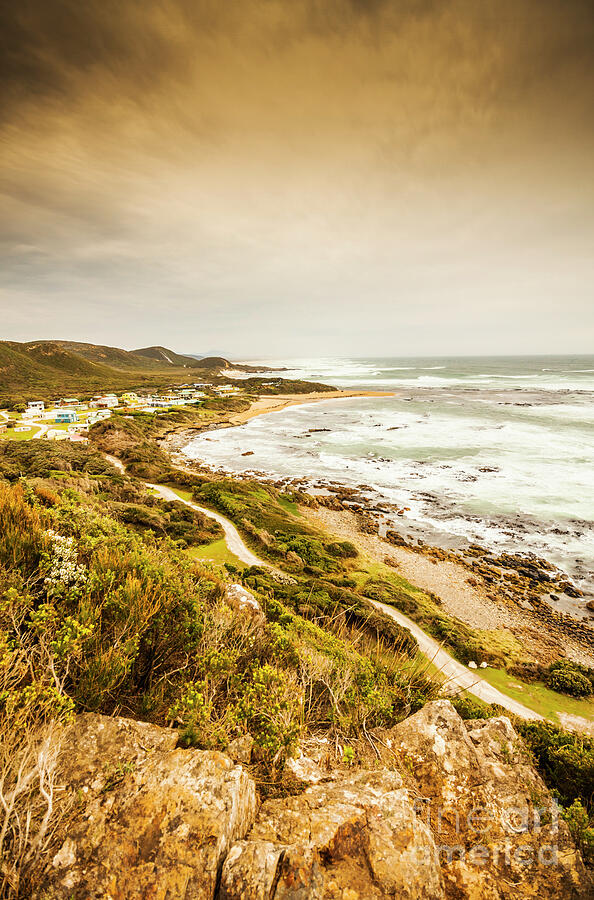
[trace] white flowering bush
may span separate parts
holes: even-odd
[[[77,589],[83,586],[87,578],[87,571],[84,565],[79,564],[77,549],[74,538],[61,535],[50,529],[47,533],[53,543],[49,557],[49,570],[44,580],[44,584],[49,595],[60,594],[67,590]]]

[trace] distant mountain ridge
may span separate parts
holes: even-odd
[[[226,368],[230,366],[230,362],[222,357],[199,358],[189,355],[179,354],[163,346],[152,346],[129,351],[108,346],[68,341],[53,341],[57,344],[91,361],[107,364],[115,368],[130,369],[148,368],[161,370],[172,366],[182,368]]]
[[[230,362],[222,357],[211,357],[199,360],[176,353],[168,348],[157,346],[128,351],[119,348],[82,342],[54,340],[24,342],[0,341],[0,402],[28,399],[43,398],[51,394],[61,395],[78,392],[87,393],[163,384],[190,381],[193,373],[201,379],[217,376],[220,371],[230,367]]]

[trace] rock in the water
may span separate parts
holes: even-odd
[[[183,898],[187,900],[213,900],[220,867],[232,844],[246,835],[254,820],[256,809],[255,784],[242,768],[219,752],[173,749],[174,732],[134,722],[100,716],[86,716],[72,726],[63,762],[66,778],[78,786],[85,805],[70,826],[67,839],[53,859],[52,870],[41,896],[46,900],[92,900],[105,897],[114,900],[145,900],[149,898]]]

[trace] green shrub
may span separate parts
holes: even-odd
[[[469,696],[452,697],[452,704],[462,719],[466,720],[491,718],[506,713],[501,707],[490,705]]]
[[[567,822],[569,829],[577,845],[581,851],[587,865],[594,865],[594,828],[590,817],[585,807],[579,800],[575,800],[569,807],[563,810],[561,814],[563,819]]]
[[[120,473],[100,454],[86,446],[63,441],[31,440],[33,441],[0,441],[0,474],[10,481],[16,481],[22,476],[47,478],[55,472],[82,473],[93,475],[103,475],[121,478]]]
[[[206,730],[211,718],[212,708],[205,696],[205,687],[203,682],[186,683],[182,689],[179,697],[169,710],[168,717],[173,723],[183,726],[180,738],[182,744],[186,746],[196,746],[200,744],[204,745],[206,738]]]
[[[548,671],[547,667],[534,661],[524,661],[507,665],[506,669],[509,674],[523,681],[530,683],[537,681],[546,681]]]
[[[243,723],[254,739],[255,753],[271,773],[279,770],[295,748],[302,727],[303,707],[302,693],[294,679],[287,672],[267,664],[254,668],[250,678],[245,681],[235,712],[238,722]]]
[[[217,522],[210,518],[180,502],[163,502],[145,493],[143,503],[128,503],[116,501],[109,504],[109,510],[118,520],[127,523],[140,530],[151,530],[158,534],[167,536],[183,548],[210,543],[223,537],[223,529]]]
[[[344,559],[354,559],[359,555],[355,545],[348,541],[342,541],[340,542],[333,542],[326,545],[327,551],[333,556]]]
[[[18,572],[25,578],[34,578],[44,553],[48,552],[51,543],[45,523],[45,518],[41,512],[33,508],[25,501],[25,492],[22,485],[11,487],[0,483],[0,563],[6,570]]]
[[[556,691],[576,697],[583,697],[592,694],[594,689],[592,679],[594,672],[569,660],[560,660],[550,665],[546,679],[547,686]]]
[[[515,724],[516,729],[523,738],[533,755],[538,769],[549,788],[556,791],[564,805],[570,805],[575,799],[580,799],[590,808],[594,794],[594,739],[581,734],[570,733],[548,722],[528,722],[519,719]]]

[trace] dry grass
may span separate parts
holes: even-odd
[[[66,813],[67,806],[64,802],[64,788],[60,781],[58,766],[61,736],[61,727],[53,721],[35,730],[4,731],[0,737],[0,898],[28,898],[41,879],[45,865],[55,841],[57,828]]]

